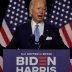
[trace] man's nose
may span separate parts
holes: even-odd
[[[44,13],[43,9],[40,9],[39,13],[40,11],[40,14],[42,14]]]

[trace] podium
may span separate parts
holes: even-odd
[[[70,60],[69,62],[70,58],[70,53],[69,49],[65,50],[67,49],[63,50],[28,50],[24,49],[22,50],[17,50],[13,49],[15,50],[11,49],[13,50],[9,49],[11,50],[6,49],[4,50],[3,51],[3,55],[4,65],[3,72],[69,72],[70,70]]]

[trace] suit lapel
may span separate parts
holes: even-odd
[[[46,36],[47,36],[49,32],[48,26],[45,22],[44,24],[44,30],[43,35]]]
[[[31,22],[30,20],[27,24],[28,29],[27,27],[28,30],[29,31],[27,31],[30,36],[32,33]]]

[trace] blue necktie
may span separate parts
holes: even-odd
[[[38,42],[39,42],[40,33],[39,30],[39,25],[36,25],[35,28],[34,33],[35,37],[35,41]]]

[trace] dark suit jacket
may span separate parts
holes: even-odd
[[[26,23],[18,27],[11,42],[8,46],[7,48],[10,48],[8,49],[13,48],[11,49],[15,48],[16,50],[16,48],[25,49],[39,49],[37,48],[42,49],[63,49],[67,47],[63,44],[61,37],[60,37],[58,29],[52,26],[47,24],[48,23],[45,23],[44,28],[44,32],[42,36],[40,37],[39,46],[40,47],[36,48],[34,39],[34,35],[32,35],[31,24],[31,22],[27,22],[29,23]],[[47,39],[48,37],[48,41]]]

